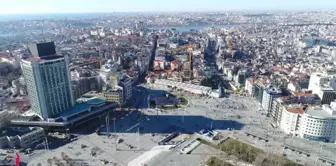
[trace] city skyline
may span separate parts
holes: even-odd
[[[215,11],[217,12],[221,11],[244,10],[317,10],[331,10],[336,9],[336,1],[331,0],[311,1],[306,1],[302,0],[292,1],[288,0],[278,1],[270,3],[265,0],[257,0],[252,2],[247,0],[228,1],[224,0],[213,0],[203,1],[199,0],[193,1],[189,0],[181,1],[174,0],[161,2],[162,1],[148,0],[138,1],[134,0],[124,1],[115,1],[101,0],[99,4],[92,0],[74,0],[70,1],[60,0],[56,1],[50,0],[46,1],[40,0],[26,0],[28,1],[21,0],[9,1],[7,0],[1,3],[4,7],[0,12],[0,14],[23,14],[46,13],[95,13],[118,12],[192,12],[196,11],[205,12]]]

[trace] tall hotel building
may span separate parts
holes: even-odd
[[[69,58],[66,56],[61,56],[56,54],[55,46],[54,42],[45,43],[33,44],[29,45],[29,49],[32,55],[32,57],[22,60],[21,66],[26,83],[29,97],[31,103],[32,111],[38,115],[44,120],[48,120],[48,118],[52,118],[56,117],[63,112],[69,110],[74,104],[74,100],[72,94],[70,79],[69,68],[68,66],[69,62]]]

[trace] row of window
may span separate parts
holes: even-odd
[[[323,133],[310,131],[306,131],[305,133],[313,135],[326,136],[331,136],[331,133]]]
[[[329,123],[334,124],[335,122],[335,120],[331,121],[325,120],[319,120],[307,119],[308,122],[317,123],[327,123],[331,122]]]

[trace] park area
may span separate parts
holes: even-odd
[[[235,156],[239,161],[243,161],[244,162],[249,163],[255,166],[268,166],[272,165],[281,166],[300,166],[300,165],[285,158],[285,157],[270,153],[267,153],[260,149],[256,147],[236,139],[229,138],[216,145],[205,140],[201,140],[200,139],[201,143],[205,144],[222,151],[229,155]],[[232,164],[225,162],[225,158],[224,156],[219,158],[214,156],[213,156],[208,159],[207,164],[209,166],[229,166]]]

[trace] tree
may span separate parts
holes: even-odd
[[[55,156],[54,155],[53,160],[56,165],[60,165],[60,163],[59,159]]]
[[[206,78],[202,80],[200,84],[200,85],[210,87],[212,87],[213,83],[213,82],[211,78]]]
[[[48,159],[47,161],[49,165],[50,166],[51,166],[53,161],[51,160],[53,159]]]
[[[61,152],[61,155],[62,159],[66,160],[65,159],[66,154],[63,152]]]

